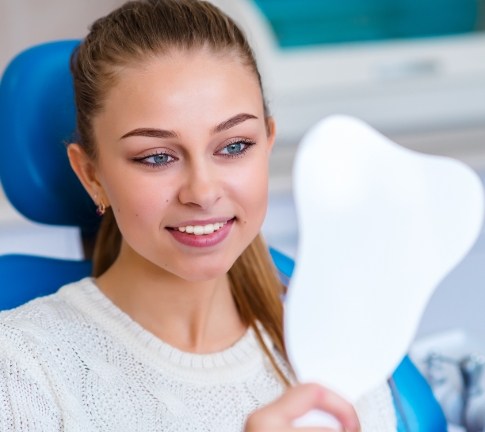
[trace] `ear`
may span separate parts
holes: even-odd
[[[268,141],[268,151],[271,151],[275,141],[276,133],[276,125],[275,121],[273,117],[267,117],[266,120],[266,125]]]
[[[71,167],[86,190],[96,204],[102,203],[107,206],[108,205],[108,201],[98,177],[97,168],[95,163],[86,153],[82,147],[78,143],[73,143],[68,146],[67,152]]]

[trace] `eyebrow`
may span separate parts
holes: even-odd
[[[174,131],[152,128],[137,128],[123,135],[121,139],[127,138],[133,136],[140,136],[156,138],[174,138],[178,136]]]
[[[156,138],[175,138],[178,136],[177,133],[171,130],[167,130],[154,128],[137,128],[123,135],[121,139],[127,138],[133,136],[140,136]],[[253,119],[257,119],[257,117],[251,114],[244,113],[240,113],[222,122],[215,126],[212,130],[212,134],[221,133],[219,132],[225,131],[247,120]]]
[[[247,120],[252,119],[257,119],[257,117],[251,114],[244,113],[240,113],[222,122],[216,126],[215,126],[213,130],[213,134],[221,132],[229,129]]]

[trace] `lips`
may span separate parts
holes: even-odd
[[[169,232],[175,240],[187,246],[198,247],[209,247],[214,246],[223,241],[229,233],[236,218],[234,218],[227,220],[219,220],[195,222],[188,222],[183,225],[167,228]]]

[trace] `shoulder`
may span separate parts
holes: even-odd
[[[63,287],[55,294],[33,300],[17,308],[0,313],[0,399],[3,403],[0,418],[0,430],[64,430],[64,411],[74,412],[75,406],[70,401],[71,378],[79,367],[76,363],[77,358],[74,346],[79,339],[83,324],[86,320],[85,313],[76,307],[74,299],[86,290],[90,280],[83,280]]]
[[[85,321],[85,313],[76,307],[75,300],[76,296],[83,295],[84,291],[89,290],[89,286],[93,282],[88,278],[63,286],[55,294],[35,299],[14,309],[0,312],[0,346],[5,350],[9,344],[18,347],[27,342],[47,344],[56,338],[61,338],[67,329],[71,329]]]

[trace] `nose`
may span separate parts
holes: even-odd
[[[220,198],[222,194],[222,184],[218,176],[217,170],[206,163],[200,163],[196,164],[192,164],[186,168],[183,183],[179,191],[179,199],[180,203],[200,208],[206,210],[211,208]]]

